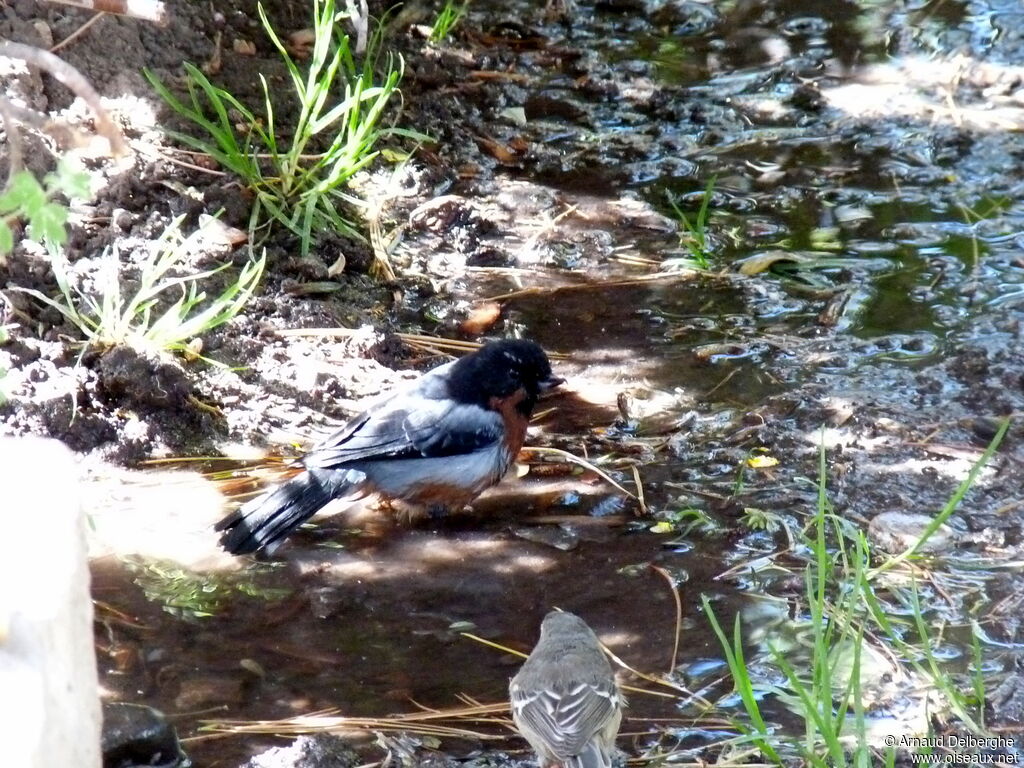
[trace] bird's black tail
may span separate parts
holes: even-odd
[[[364,473],[355,469],[327,469],[314,468],[305,471],[274,489],[246,503],[218,523],[214,529],[224,531],[220,544],[231,554],[245,554],[264,549],[271,553],[287,535],[333,499],[352,494],[365,479]]]

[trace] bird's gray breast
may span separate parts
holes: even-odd
[[[483,449],[463,454],[428,458],[392,459],[356,462],[357,467],[365,472],[368,479],[378,491],[391,497],[411,499],[421,494],[424,490],[446,484],[456,487],[468,497],[474,497],[499,481],[511,465],[512,459],[502,442],[497,442]]]

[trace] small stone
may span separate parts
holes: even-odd
[[[180,711],[193,711],[226,704],[240,704],[243,700],[243,681],[237,677],[220,676],[216,677],[192,678],[183,680],[174,702],[175,708]]]
[[[48,49],[54,47],[54,38],[51,26],[41,19],[37,19],[32,22],[32,25],[39,37],[39,47]]]
[[[359,764],[359,758],[342,738],[329,734],[318,734],[310,736],[301,736],[289,745],[284,747],[274,747],[250,759],[243,768],[351,768]]]

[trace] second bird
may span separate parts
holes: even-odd
[[[552,611],[542,621],[540,640],[510,684],[510,697],[513,719],[519,731],[535,750],[541,768],[610,768],[612,755],[625,703],[597,637],[583,620],[571,613]]]
[[[451,508],[466,504],[504,477],[523,444],[531,415],[540,395],[565,381],[553,376],[548,358],[539,345],[522,339],[488,343],[473,354],[434,369],[404,388],[380,399],[302,457],[303,472],[279,486],[245,504],[218,523],[223,548],[236,555],[265,549],[272,552],[289,533],[335,498],[359,498],[376,492],[388,500],[398,500],[435,508]]]

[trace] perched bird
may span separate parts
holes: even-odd
[[[291,531],[335,498],[360,498],[376,492],[386,500],[399,500],[438,509],[464,505],[503,478],[522,446],[531,414],[541,394],[565,382],[553,376],[547,356],[538,344],[524,340],[505,340],[487,344],[472,354],[434,369],[408,385],[377,400],[302,458],[303,472],[245,504],[217,524],[223,548],[236,555],[264,549],[271,553]]]
[[[594,633],[584,621],[573,614],[552,611],[542,621],[540,640],[510,684],[510,696],[513,718],[517,728],[535,751],[541,768],[609,768],[625,701],[619,690],[610,666]]]

